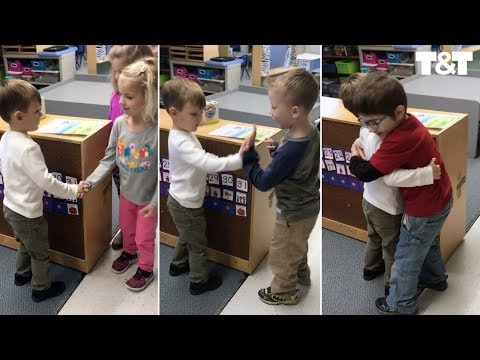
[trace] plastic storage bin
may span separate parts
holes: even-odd
[[[304,54],[299,54],[297,57],[298,63],[298,67],[306,70],[310,72],[312,71],[320,68],[320,59],[321,59],[320,55],[313,54],[307,53],[302,53]]]
[[[59,73],[52,73],[36,72],[35,74],[34,72],[34,76],[33,80],[37,82],[48,83],[55,83],[59,81]]]
[[[337,72],[341,74],[351,74],[359,71],[360,65],[358,60],[341,60],[343,61],[339,61],[335,62],[337,68]]]

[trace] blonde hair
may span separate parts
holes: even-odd
[[[318,99],[320,89],[319,88],[319,84],[311,73],[303,69],[294,69],[280,76],[274,77],[267,77],[266,84],[269,89],[274,88],[283,88],[284,90],[285,101],[290,105],[303,107],[306,112],[309,113]]]
[[[142,89],[145,100],[145,106],[143,112],[143,118],[146,123],[158,122],[158,67],[157,60],[153,57],[148,57],[133,63],[124,68],[120,75],[120,77],[131,81]]]
[[[0,84],[0,115],[5,122],[10,122],[12,114],[17,111],[27,112],[30,105],[34,100],[41,104],[41,96],[37,89],[30,83],[24,80],[18,79],[5,79]]]
[[[197,106],[203,110],[206,106],[205,96],[199,84],[186,78],[178,77],[173,78],[162,85],[161,90],[162,99],[167,110],[172,107],[181,112],[186,103],[190,102],[192,105]]]
[[[344,107],[352,113],[357,116],[356,112],[353,105],[353,100],[355,92],[358,87],[360,82],[367,74],[365,73],[354,73],[344,80],[341,85],[339,91],[339,98],[343,101]]]
[[[113,45],[109,52],[109,60],[119,59],[120,61],[124,62],[126,66],[131,64],[140,59],[154,56],[152,49],[147,45]],[[118,91],[118,84],[112,72],[111,81],[114,91]]]

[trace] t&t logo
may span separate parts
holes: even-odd
[[[451,60],[458,63],[458,75],[467,75],[467,62],[473,60],[473,52],[452,52],[452,56],[447,52],[440,52],[437,56],[437,52],[415,52],[415,60],[421,63],[420,75],[431,75],[431,64],[438,60],[438,62],[435,66],[435,72],[441,75],[456,74],[457,72],[455,69],[456,65],[455,63],[450,63]]]

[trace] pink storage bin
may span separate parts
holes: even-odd
[[[376,64],[378,63],[377,56],[375,53],[364,53],[363,56],[363,62],[367,64]]]
[[[198,75],[193,73],[187,73],[187,77],[188,79],[198,83]]]
[[[33,77],[33,75],[32,68],[29,66],[23,66],[22,71],[24,76]]]
[[[8,71],[12,72],[16,72],[23,73],[23,65],[21,61],[19,60],[7,60],[7,63]]]
[[[378,58],[378,69],[388,69],[387,59],[385,58]]]
[[[179,77],[183,77],[186,78],[187,76],[187,68],[185,67],[174,67],[174,75]]]

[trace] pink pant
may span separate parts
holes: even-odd
[[[155,232],[157,225],[158,216],[145,217],[138,212],[145,206],[143,205],[136,205],[120,195],[120,206],[119,225],[123,235],[123,247],[126,252],[130,254],[135,254],[138,250],[138,259],[139,267],[143,270],[149,272],[153,271],[155,254]]]

